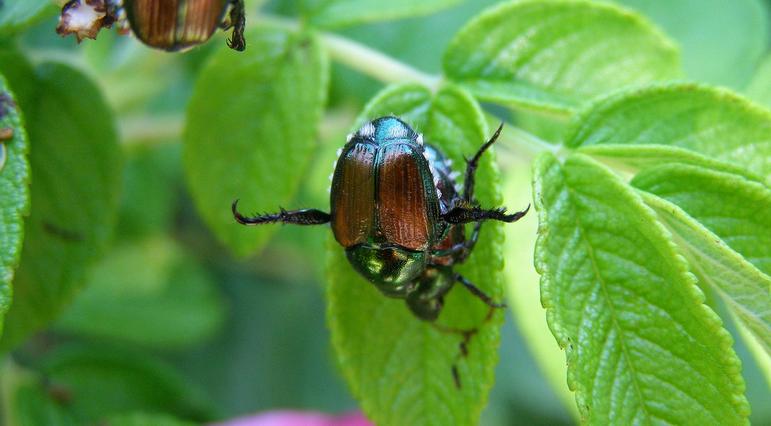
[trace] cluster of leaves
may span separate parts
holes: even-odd
[[[456,160],[482,142],[487,131],[478,101],[571,117],[561,143],[534,163],[535,201],[541,222],[535,263],[542,276],[542,300],[558,344],[567,350],[569,384],[575,391],[581,417],[589,422],[644,421],[739,423],[749,415],[739,363],[720,320],[705,302],[704,294],[718,294],[768,349],[769,327],[768,228],[771,113],[728,91],[693,84],[661,83],[683,78],[679,51],[674,43],[641,16],[615,6],[581,1],[523,1],[497,6],[472,19],[450,42],[443,59],[444,81],[437,87],[398,85],[387,88],[371,101],[352,128],[367,119],[390,113],[403,117]],[[308,137],[317,127],[327,73],[323,42],[310,30],[262,29],[249,35],[270,56],[261,61],[218,53],[202,75],[190,106],[185,151],[188,177],[200,211],[223,242],[238,251],[256,251],[276,229],[266,227],[245,235],[220,207],[236,197],[262,210],[291,201],[309,160]],[[456,391],[447,372],[454,359],[456,341],[411,318],[397,301],[387,301],[350,270],[340,252],[334,250],[329,262],[328,317],[342,370],[369,417],[382,424],[474,423],[492,382],[492,357],[497,340],[496,323],[486,326],[461,367],[468,384]],[[500,239],[494,226],[486,226],[483,242],[464,271],[494,295],[500,287]],[[455,326],[479,322],[479,309],[471,298],[453,293],[441,321]],[[325,23],[328,8],[307,8],[310,23]],[[224,110],[229,120],[215,125],[195,123]],[[493,171],[483,173],[486,188],[496,188]],[[493,206],[501,200],[494,193],[480,198]],[[291,73],[292,88],[274,82]],[[244,181],[253,183],[255,194],[242,194]],[[244,89],[236,82],[247,77],[256,83]],[[346,14],[338,14],[331,26],[348,21]],[[280,167],[263,159],[281,157]],[[301,62],[303,76],[293,75]],[[209,143],[218,134],[216,148]]]
[[[510,125],[506,148],[530,147],[542,152],[532,163],[533,197],[539,223],[534,265],[541,276],[540,295],[550,330],[567,356],[567,380],[583,423],[740,424],[750,415],[739,361],[719,313],[721,303],[747,332],[741,336],[757,345],[757,357],[767,363],[771,347],[771,112],[731,91],[683,81],[685,77],[744,88],[767,44],[747,42],[736,67],[728,58],[706,69],[699,66],[703,52],[677,48],[689,42],[688,28],[670,17],[706,7],[699,2],[623,2],[638,12],[607,2],[580,0],[525,0],[501,3],[470,19],[444,47],[441,76],[394,84],[378,92],[350,126],[352,131],[370,118],[398,114],[459,165],[491,134],[483,101],[505,117],[550,141]],[[96,86],[80,72],[61,64],[32,65],[8,42],[0,50],[0,89],[8,100],[0,125],[14,128],[5,167],[0,172],[0,323],[7,309],[0,349],[12,349],[69,309],[56,324],[63,331],[149,345],[182,345],[210,334],[220,321],[221,309],[207,279],[173,242],[150,231],[110,251],[89,277],[90,286],[71,304],[86,281],[86,271],[105,247],[117,213],[122,160],[113,115]],[[304,186],[319,189],[315,178],[329,173],[334,150],[318,146],[331,78],[330,59],[348,55],[324,30],[377,21],[418,16],[456,5],[460,0],[397,2],[306,0],[292,8],[304,24],[260,21],[247,32],[249,51],[239,55],[220,47],[197,74],[184,123],[182,155],[187,183],[197,210],[219,241],[240,256],[260,251],[279,227],[241,228],[232,219],[228,206],[238,197],[242,208],[263,211],[292,206]],[[493,383],[503,314],[499,311],[472,340],[466,357],[458,358],[458,339],[413,318],[400,301],[386,299],[354,272],[330,238],[327,263],[327,316],[340,369],[367,416],[378,424],[476,424]],[[121,402],[114,410],[166,411],[190,419],[208,418],[201,402],[156,362],[76,346],[59,352],[39,368],[42,374],[81,396],[66,412],[50,402],[51,389],[18,373],[3,388],[13,388],[15,412],[69,421],[101,418],[87,396],[128,387],[158,386],[158,392],[179,398]],[[496,299],[503,298],[504,228],[487,223],[472,257],[459,271]],[[468,293],[451,291],[439,321],[447,326],[470,327],[481,323],[486,308]],[[9,36],[49,11],[40,1],[0,11],[0,35]],[[486,207],[504,204],[494,155],[488,155],[479,171],[477,196]],[[771,62],[766,61],[746,90],[751,97],[770,106]],[[124,205],[121,220],[142,229],[147,219]],[[761,12],[756,0],[747,0],[733,10]],[[449,371],[457,363],[463,386],[458,390]],[[643,16],[651,16],[677,39],[677,43]],[[113,424],[148,421],[125,415]],[[196,311],[215,312],[190,325]],[[381,58],[347,58],[348,65]],[[118,294],[121,308],[104,303]],[[511,305],[520,305],[513,290]]]

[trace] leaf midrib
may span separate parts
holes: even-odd
[[[611,321],[613,326],[618,332],[620,337],[619,341],[624,358],[631,371],[632,380],[642,411],[646,417],[647,421],[650,422],[652,417],[648,411],[638,382],[637,372],[632,362],[626,347],[625,336],[624,330],[618,325],[616,309],[612,302],[607,289],[607,285],[602,277],[598,268],[596,259],[593,248],[591,244],[586,237],[579,215],[574,215],[576,227],[581,231],[581,240],[586,246],[591,262],[593,271],[599,282],[604,296],[606,299],[611,312]],[[566,180],[565,184],[571,203],[577,196]]]

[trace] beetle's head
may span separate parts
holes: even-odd
[[[375,284],[385,295],[395,297],[405,297],[415,286],[414,280],[426,269],[426,253],[421,251],[413,251],[397,246],[385,246],[365,244],[359,244],[346,249],[346,255],[353,268],[367,279]]]

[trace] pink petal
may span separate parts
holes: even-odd
[[[213,425],[211,426],[373,426],[360,412],[353,412],[337,416],[331,416],[324,413],[283,410],[285,411],[271,411],[253,416],[237,418]]]

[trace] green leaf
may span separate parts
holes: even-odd
[[[767,353],[771,353],[771,278],[760,271],[728,246],[717,236],[696,221],[676,205],[642,191],[643,198],[648,205],[655,210],[661,223],[674,235],[674,240],[680,247],[692,270],[702,284],[708,285],[720,295],[729,307],[759,340]]]
[[[49,0],[6,0],[0,7],[0,37],[14,34],[32,25],[46,17],[54,15],[57,9],[56,5]]]
[[[9,409],[13,416],[12,420],[14,425],[23,426],[38,426],[42,425],[51,426],[74,426],[78,424],[75,420],[68,412],[63,401],[56,401],[41,385],[29,383],[30,384],[23,384],[16,388],[12,397],[13,403],[13,407]]]
[[[115,248],[92,271],[88,285],[64,314],[57,325],[66,332],[88,336],[114,338],[137,344],[161,348],[176,347],[198,343],[212,335],[219,328],[224,318],[224,309],[221,298],[206,271],[170,239],[157,237]]]
[[[112,415],[134,411],[170,413],[188,419],[200,421],[210,420],[210,403],[202,397],[198,389],[194,387],[169,366],[146,355],[123,348],[103,346],[72,345],[61,348],[48,355],[42,364],[42,370],[49,382],[69,394],[69,411],[80,420],[80,424],[91,424]]]
[[[764,178],[748,172],[745,168],[708,157],[691,150],[670,145],[646,144],[633,145],[619,144],[598,144],[578,147],[577,152],[589,155],[604,162],[613,164],[619,170],[629,169],[635,174],[638,170],[667,163],[680,163],[698,166],[740,175],[758,182],[764,182]]]
[[[525,339],[529,351],[563,405],[568,409],[574,420],[578,420],[578,412],[574,397],[568,388],[565,380],[567,369],[564,360],[564,354],[551,335],[540,302],[539,276],[533,264],[533,254],[536,241],[538,222],[537,214],[529,214],[512,226],[505,227],[505,240],[504,249],[505,263],[504,272],[507,279],[507,302],[514,316],[514,322]],[[506,205],[517,206],[531,201],[530,184],[532,173],[530,164],[523,161],[522,164],[511,165],[505,174],[503,190]],[[504,358],[503,363],[511,362]]]
[[[750,77],[755,66],[767,47],[768,31],[768,24],[765,11],[758,0],[689,0],[667,1],[635,0],[619,0],[618,2],[643,14],[659,25],[681,46],[684,70],[687,76],[691,79],[714,84],[725,85],[738,89],[744,86]]]
[[[771,277],[771,233],[771,190],[763,185],[731,174],[680,164],[671,164],[645,170],[635,177],[632,184],[646,192],[644,198],[647,204],[656,210],[660,220],[674,235],[694,273],[702,283],[710,285],[724,300],[729,307],[757,337],[767,352],[771,355]]]
[[[588,157],[578,154],[570,155],[562,166],[553,155],[545,154],[536,161],[534,188],[536,207],[539,214],[539,237],[536,248],[536,267],[541,275],[542,300],[550,327],[560,346],[566,349],[569,385],[575,390],[577,403],[584,421],[589,424],[628,423],[713,424],[739,424],[747,422],[749,407],[745,398],[740,362],[731,347],[732,340],[716,314],[704,304],[704,298],[664,229],[635,192],[604,167]]]
[[[58,316],[84,284],[86,268],[102,251],[111,233],[116,214],[122,162],[113,117],[96,86],[79,72],[64,65],[44,64],[37,68],[34,74],[22,77],[35,82],[39,96],[22,104],[26,116],[35,117],[27,126],[31,145],[30,160],[32,173],[31,212],[25,224],[25,236],[20,263],[14,283],[14,302],[8,313],[5,332],[0,343],[0,348],[11,348]]]
[[[318,0],[309,2],[306,13],[310,16],[311,22],[318,26],[325,27],[340,27],[372,22],[378,22],[427,15],[456,5],[465,0],[424,0],[417,2],[410,0],[393,0],[386,2],[375,0]]]
[[[749,97],[766,106],[767,108],[771,108],[771,55],[768,55],[758,68],[746,91]]]
[[[109,417],[103,424],[106,426],[144,426],[148,425],[161,426],[193,426],[195,423],[184,421],[165,414],[131,413]]]
[[[9,129],[13,132],[11,139],[0,142],[0,248],[0,317],[0,335],[2,335],[4,317],[11,303],[12,283],[15,269],[18,265],[22,247],[23,231],[23,216],[28,213],[29,203],[29,165],[27,159],[28,150],[27,135],[22,123],[21,114],[16,105],[13,95],[9,92],[5,79],[0,74],[0,130]]]
[[[122,198],[119,212],[118,229],[119,236],[132,238],[149,236],[168,231],[173,225],[182,183],[181,144],[164,144],[159,146],[147,147],[140,147],[129,152],[124,177]]]
[[[476,424],[493,382],[494,367],[498,359],[499,328],[503,318],[502,311],[496,311],[491,321],[482,326],[479,333],[471,339],[467,357],[458,359],[460,338],[456,335],[442,333],[412,315],[403,301],[386,298],[372,284],[358,275],[347,261],[341,248],[335,244],[328,261],[327,315],[334,345],[345,378],[368,418],[381,425],[428,424]],[[401,85],[387,88],[366,107],[357,123],[389,114],[397,114],[425,137],[426,142],[437,146],[451,158],[456,166],[464,164],[463,156],[471,156],[490,136],[478,104],[465,92],[452,86],[443,88],[434,94],[419,85]],[[502,296],[502,234],[499,224],[485,223],[479,241],[468,261],[457,270],[498,301]],[[437,322],[442,325],[467,328],[481,325],[488,310],[484,304],[461,287],[452,290],[445,299],[444,309]],[[483,206],[499,206],[498,179],[492,154],[483,155],[477,179],[476,194]],[[456,389],[450,367],[456,362],[463,387]]]
[[[304,171],[311,160],[317,129],[325,99],[328,75],[326,56],[312,35],[301,33],[290,33],[283,30],[261,28],[247,35],[250,44],[249,53],[235,54],[229,49],[221,48],[200,74],[188,110],[184,139],[183,157],[188,184],[199,212],[218,238],[237,253],[243,255],[259,249],[278,228],[274,225],[248,229],[235,222],[230,211],[231,202],[241,198],[239,209],[244,212],[274,211],[290,202],[298,191]]]
[[[679,55],[676,47],[660,32],[640,16],[615,6],[579,0],[524,0],[506,3],[492,8],[475,18],[461,30],[450,44],[444,58],[444,71],[450,79],[463,85],[483,100],[562,113],[570,112],[588,99],[626,86],[679,77]]]
[[[598,101],[576,116],[565,138],[565,144],[570,147],[604,144],[657,144],[670,145],[691,150],[747,169],[771,182],[771,112],[755,105],[730,91],[691,84],[672,84],[627,91],[613,95]]]

